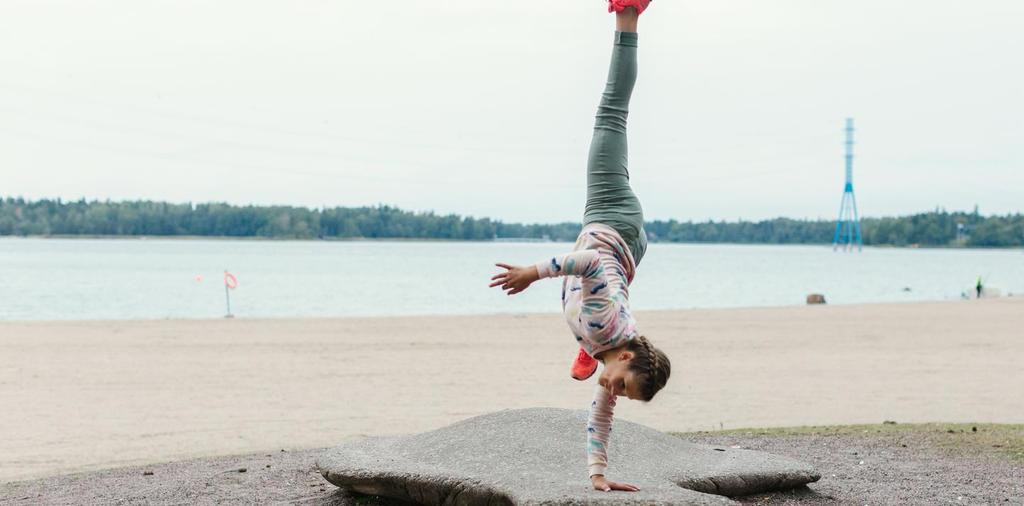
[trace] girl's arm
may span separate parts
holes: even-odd
[[[613,415],[616,399],[607,389],[598,385],[595,390],[594,399],[591,405],[590,414],[587,427],[587,444],[588,468],[591,480],[595,489],[605,491],[615,490],[630,491],[639,491],[638,487],[629,484],[612,482],[604,478],[608,462],[607,447],[610,437]]]
[[[532,266],[517,266],[501,263],[495,265],[507,270],[492,277],[490,287],[500,286],[511,295],[522,292],[538,279],[560,276],[578,276],[582,278],[584,286],[589,290],[596,287],[601,288],[607,286],[604,270],[600,262],[599,253],[595,250],[588,249],[576,251],[549,259]]]
[[[587,428],[587,461],[589,473],[592,479],[596,476],[604,476],[608,462],[607,449],[614,414],[615,398],[607,389],[599,385],[595,389],[594,398],[591,404]]]
[[[559,256],[556,256],[535,265],[540,278],[545,278],[561,276],[577,276],[584,279],[593,278],[603,273],[600,262],[598,251],[593,249],[583,249]]]

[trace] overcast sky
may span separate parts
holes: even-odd
[[[582,212],[586,156],[596,104],[606,76],[613,20],[598,0],[538,2],[467,0],[303,1],[3,0],[0,4],[0,196],[124,199],[328,206],[386,205],[533,223],[578,220]],[[979,206],[984,214],[1024,211],[1024,2],[1017,0],[772,0],[658,0],[640,20],[640,75],[629,120],[632,181],[650,219],[755,219],[780,216],[835,218],[843,187],[843,122],[847,116],[857,119],[854,183],[862,215],[876,216]]]

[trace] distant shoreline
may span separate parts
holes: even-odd
[[[0,240],[17,239],[69,239],[98,240],[155,240],[159,241],[174,240],[192,241],[197,240],[222,241],[285,242],[398,242],[421,243],[546,243],[570,243],[573,241],[563,241],[526,238],[466,239],[423,238],[377,238],[355,237],[296,238],[249,236],[222,236],[176,235],[163,236],[149,235],[144,236],[128,235],[98,235],[68,234],[66,235],[0,235]],[[995,247],[991,246],[911,245],[904,246],[884,244],[880,245],[865,245],[863,249],[899,249],[946,250],[1012,251],[1017,250],[1024,251],[1024,247],[1017,246]],[[743,246],[799,246],[832,247],[832,243],[777,243],[755,242],[680,242],[651,240],[649,244]]]
[[[418,243],[431,242],[460,243],[501,242],[492,240],[474,240],[431,238],[298,238],[252,236],[213,236],[191,235],[170,235],[166,236],[152,235],[139,236],[133,235],[88,235],[70,234],[68,235],[54,235],[0,236],[0,240],[9,238],[16,239],[83,239],[94,240],[98,239],[105,240],[109,239],[116,240],[190,240],[232,241],[275,242],[414,242]],[[539,242],[534,240],[522,242]]]
[[[35,201],[9,197],[0,199],[0,235],[44,236],[61,235],[181,235],[286,238],[408,238],[486,241],[496,238],[575,241],[583,225],[576,220],[553,223],[507,223],[502,220],[452,214],[440,215],[430,211],[410,211],[386,205],[355,207],[240,206],[223,203],[173,203],[143,200],[127,201],[68,201],[43,199]],[[779,217],[755,221],[739,220],[680,221],[676,219],[645,221],[643,226],[651,242],[794,244],[831,244],[843,237],[845,243],[858,245],[1008,247],[1024,247],[1024,213],[982,216],[978,210],[949,212],[938,207],[934,211],[894,217],[861,217],[855,234],[844,233],[835,220]]]

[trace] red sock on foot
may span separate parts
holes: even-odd
[[[652,0],[609,0],[608,12],[620,12],[629,7],[634,7],[636,10],[638,15],[643,13],[649,5]]]

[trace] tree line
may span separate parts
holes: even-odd
[[[491,219],[406,211],[391,206],[326,208],[320,209],[286,206],[237,206],[221,203],[184,204],[150,201],[94,201],[30,200],[8,197],[0,200],[0,236],[198,236],[297,239],[383,239],[387,238],[456,240],[543,239],[573,242],[580,230],[580,223],[536,224],[506,223]],[[911,246],[1024,247],[1024,215],[982,216],[977,212],[953,212],[937,209],[931,212],[898,217],[866,218],[861,223],[864,245]],[[650,239],[656,242],[794,244],[830,244],[836,229],[836,221],[777,218],[763,221],[654,221],[644,224]]]

